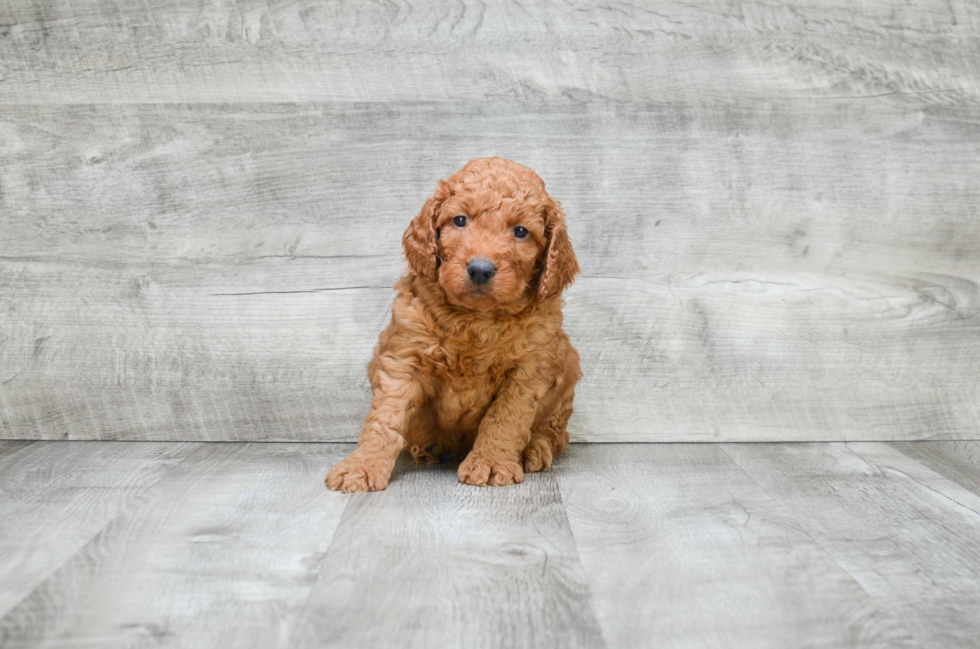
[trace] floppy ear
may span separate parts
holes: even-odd
[[[543,267],[539,278],[537,295],[538,299],[544,299],[559,294],[574,281],[574,277],[579,271],[579,266],[567,233],[565,222],[564,213],[558,203],[549,198],[545,202],[545,233],[548,241],[543,256]]]
[[[406,259],[412,272],[419,276],[433,281],[437,281],[436,272],[438,265],[438,259],[437,236],[435,224],[438,211],[446,197],[446,192],[444,188],[444,181],[440,181],[434,196],[427,199],[421,211],[412,221],[404,233],[402,242]]]

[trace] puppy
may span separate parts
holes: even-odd
[[[581,376],[579,357],[562,328],[562,293],[579,270],[559,204],[549,196],[540,177],[527,167],[498,157],[472,160],[447,180],[441,180],[402,238],[409,271],[397,284],[390,325],[382,332],[368,371],[374,397],[355,450],[329,472],[325,480],[330,489],[351,492],[385,490],[398,454],[407,447],[418,463],[435,463],[448,456],[463,457],[457,475],[465,484],[503,486],[522,482],[525,473],[547,469],[568,443],[567,423],[572,411],[574,387]]]

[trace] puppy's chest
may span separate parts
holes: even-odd
[[[514,362],[500,349],[481,349],[468,346],[455,346],[451,344],[443,344],[430,355],[430,369],[433,380],[431,396],[439,426],[444,429],[455,428],[465,429],[475,427],[504,383]]]

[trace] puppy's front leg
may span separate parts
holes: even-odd
[[[538,399],[536,392],[532,387],[512,378],[496,396],[483,418],[472,450],[461,464],[458,471],[459,479],[464,483],[477,486],[504,486],[522,482],[524,475],[521,465],[522,452],[529,440]]]
[[[330,470],[325,480],[330,489],[343,491],[347,493],[384,490],[387,486],[397,457],[406,444],[405,438],[406,426],[412,415],[425,399],[421,386],[413,379],[413,373],[405,368],[393,369],[384,365],[398,365],[396,361],[385,363],[386,359],[382,358],[373,376],[373,397],[372,406],[363,426],[357,447],[349,456]]]

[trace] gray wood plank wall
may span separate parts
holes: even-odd
[[[369,404],[365,368],[401,271],[400,234],[436,183],[472,157],[501,154],[534,167],[564,206],[584,273],[567,295],[566,324],[583,357],[584,374],[571,427],[579,441],[913,440],[978,438],[980,429],[980,8],[974,3],[762,3],[586,2],[325,4],[313,2],[0,2],[0,437],[41,439],[250,440],[353,440]]]

